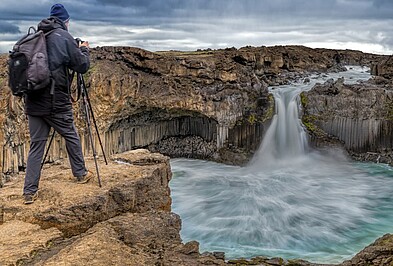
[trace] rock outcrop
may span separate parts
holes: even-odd
[[[381,76],[388,79],[393,79],[393,56],[389,56],[391,57],[385,58],[381,60],[375,64],[372,65],[371,74],[377,76]]]
[[[302,101],[304,109],[303,121],[313,138],[313,142],[317,145],[338,142],[342,144],[352,157],[359,160],[370,161],[393,164],[393,87],[388,79],[383,82],[378,78],[365,82],[361,84],[349,85],[343,83],[344,79],[340,79],[335,82],[331,80],[321,84],[317,84],[312,90],[302,93]]]

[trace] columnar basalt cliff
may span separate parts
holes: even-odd
[[[302,101],[304,109],[303,121],[311,134],[314,144],[318,145],[337,142],[341,143],[353,158],[360,160],[387,163],[393,165],[393,84],[391,79],[376,76],[368,81],[360,84],[350,85],[346,85],[343,78],[336,81],[330,80],[323,84],[317,84],[312,90],[302,93]],[[387,77],[392,74],[391,69],[385,67],[383,63],[373,69],[378,68],[380,73]]]
[[[154,53],[135,48],[125,47],[105,47],[92,49],[91,57],[92,61],[91,68],[85,77],[89,90],[90,98],[105,151],[108,155],[136,148],[146,148],[172,156],[200,158],[241,165],[247,162],[260,143],[274,110],[274,101],[267,91],[267,85],[284,84],[312,72],[338,71],[345,64],[370,65],[380,61],[385,57],[348,50],[313,49],[300,46],[277,46],[275,47],[247,47],[239,49],[207,50],[192,52],[178,52],[174,51]],[[1,102],[0,119],[3,126],[0,137],[4,141],[1,153],[2,173],[17,172],[24,169],[29,144],[25,118],[22,111],[23,104],[21,100],[10,95],[7,82],[6,54],[0,57],[0,84]],[[75,107],[77,122],[82,138],[85,153],[90,154],[84,116],[79,102]],[[53,161],[66,156],[63,140],[57,136],[47,159]],[[94,131],[95,143],[100,154],[97,135]]]

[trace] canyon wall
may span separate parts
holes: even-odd
[[[172,156],[199,158],[240,165],[245,164],[259,146],[274,111],[274,100],[267,90],[268,85],[286,84],[302,77],[311,72],[341,71],[343,64],[370,65],[375,64],[387,57],[348,50],[313,49],[301,46],[276,46],[274,47],[245,47],[240,49],[206,50],[191,52],[168,51],[155,53],[131,47],[99,47],[91,50],[91,67],[88,73],[84,75],[96,121],[98,132],[92,127],[94,142],[98,155],[102,156],[98,135],[101,139],[106,156],[136,148],[145,148]],[[1,55],[0,60],[0,121],[3,127],[0,133],[0,139],[4,142],[1,151],[2,172],[7,174],[24,170],[29,146],[26,120],[23,113],[23,103],[21,99],[11,96],[7,84],[7,55]],[[80,133],[85,154],[92,155],[82,101],[75,104],[76,122]],[[59,136],[55,136],[47,160],[52,161],[66,157],[64,142]]]

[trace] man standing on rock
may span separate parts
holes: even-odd
[[[50,17],[41,21],[38,25],[38,30],[42,30],[45,34],[51,31],[46,38],[49,68],[51,72],[53,83],[41,91],[25,95],[25,112],[28,118],[29,129],[31,141],[27,162],[26,173],[23,192],[25,204],[31,204],[38,196],[38,190],[41,171],[41,164],[47,140],[51,127],[65,139],[67,151],[73,175],[76,177],[76,182],[81,183],[87,183],[91,178],[93,174],[86,169],[79,136],[78,135],[75,128],[72,108],[72,104],[69,92],[70,84],[68,69],[71,69],[79,73],[86,73],[90,66],[89,53],[89,46],[88,42],[82,42],[79,46],[73,37],[69,34],[68,29],[70,16],[65,8],[62,4],[56,4],[51,7],[50,13]]]

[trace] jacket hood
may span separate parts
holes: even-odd
[[[46,19],[43,19],[38,25],[38,30],[42,30],[45,33],[55,29],[61,28],[59,29],[67,30],[67,29],[64,22],[58,18],[56,17],[50,17]]]

